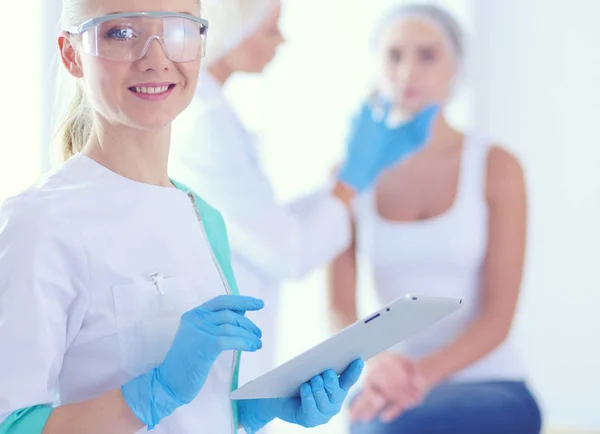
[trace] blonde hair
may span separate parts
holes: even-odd
[[[207,39],[207,52],[202,66],[206,67],[220,59],[241,43],[258,28],[270,10],[278,4],[280,0],[202,0],[202,14],[209,22],[209,33]]]
[[[75,81],[75,89],[70,102],[61,122],[55,134],[55,139],[60,160],[65,161],[82,150],[91,135],[93,127],[93,122],[91,110],[82,84],[80,78]],[[83,7],[86,0],[62,0],[62,6],[61,23],[62,27],[73,26],[79,25],[84,19]],[[66,75],[64,70],[59,70],[59,75]],[[57,92],[57,98],[62,97],[61,92]],[[64,80],[60,77],[58,83]]]
[[[65,161],[82,150],[92,133],[93,123],[90,110],[81,83],[77,80],[75,92],[69,105],[66,113],[56,133],[56,140],[60,142],[61,156],[62,161]]]

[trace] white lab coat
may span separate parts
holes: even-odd
[[[275,332],[278,307],[278,292],[281,280],[301,277],[317,267],[326,264],[347,247],[351,240],[351,225],[348,211],[342,202],[325,189],[291,204],[283,205],[277,202],[271,185],[259,164],[254,137],[247,131],[223,94],[221,87],[205,69],[201,74],[197,93],[191,105],[174,123],[170,167],[171,175],[189,186],[222,213],[226,222],[232,249],[233,265],[241,293],[263,298],[266,304],[265,309],[251,317],[263,331],[263,349],[255,354],[244,354],[240,374],[240,385],[273,367],[276,336]]]
[[[182,191],[134,182],[118,175],[85,156],[77,155],[39,185],[6,202],[0,210],[0,414],[7,415],[18,409],[35,405],[53,403],[58,393],[62,404],[80,402],[117,388],[126,382],[158,365],[171,345],[182,313],[226,291],[213,261],[207,240],[189,198]],[[232,433],[229,393],[232,376],[233,352],[225,352],[218,358],[197,398],[162,421],[152,432],[160,434]],[[157,288],[150,277],[156,271],[164,278]]]

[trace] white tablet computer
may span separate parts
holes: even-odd
[[[458,310],[462,303],[462,299],[412,295],[405,295],[301,354],[246,384],[231,393],[230,398],[236,400],[295,397],[299,395],[300,386],[315,376],[331,369],[340,374],[355,360],[359,358],[365,361],[390,348],[416,333]]]

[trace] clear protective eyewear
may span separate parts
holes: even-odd
[[[166,56],[173,62],[188,62],[193,61],[204,56],[208,29],[208,20],[190,14],[161,12],[137,12],[133,13],[117,13],[91,19],[86,21],[78,26],[65,28],[65,32],[81,36],[84,50],[87,54],[115,61],[132,62],[143,58],[147,53],[152,41],[156,39],[161,45]]]

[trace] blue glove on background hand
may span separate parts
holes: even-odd
[[[244,316],[245,311],[254,311],[262,309],[264,305],[263,301],[250,297],[223,294],[182,315],[179,327],[171,347],[162,363],[155,369],[134,379],[122,386],[121,390],[125,400],[135,415],[151,429],[180,406],[190,403],[200,392],[216,359],[223,351],[236,350],[254,352],[262,347],[261,338],[262,332],[253,322]]]
[[[339,378],[335,372],[331,370],[313,378],[301,386],[300,391],[301,396],[297,398],[242,400],[238,402],[239,416],[240,423],[248,434],[254,434],[274,419],[278,418],[287,422],[309,428],[325,424],[334,416],[339,413],[351,387],[357,382],[364,367],[364,363],[360,360],[356,360],[344,371]]]
[[[436,105],[429,105],[414,116],[408,123],[402,124],[397,128],[403,129],[405,133],[405,140],[402,141],[398,140],[391,141],[385,149],[383,153],[382,167],[381,170],[386,169],[398,163],[411,154],[419,150],[425,145],[429,138],[433,121],[438,113],[440,108]]]
[[[338,179],[358,192],[362,191],[373,184],[382,171],[399,162],[402,158],[415,151],[425,144],[428,138],[432,122],[439,110],[437,105],[428,106],[408,122],[392,128],[388,127],[386,123],[391,109],[391,103],[384,104],[381,119],[376,119],[370,105],[365,102],[359,115],[354,119],[347,143],[346,158],[338,174]]]

